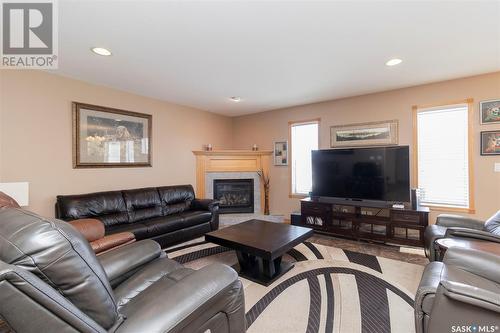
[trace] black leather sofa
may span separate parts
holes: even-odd
[[[0,207],[0,317],[6,322],[8,331],[28,333],[51,332],[114,333],[136,333],[140,332],[177,333],[244,333],[245,327],[244,290],[237,274],[232,268],[222,264],[213,264],[194,271],[168,258],[157,243],[151,240],[142,240],[114,250],[97,257],[84,237],[71,224],[54,219],[46,219],[23,209]]]
[[[56,217],[66,221],[87,218],[95,218],[104,222],[106,235],[122,232],[133,232],[137,240],[152,239],[159,243],[163,248],[201,236],[208,232],[217,230],[219,225],[218,201],[206,199],[196,199],[192,185],[180,185],[178,186],[167,186],[92,193],[76,195],[63,195],[57,196],[56,209]]]

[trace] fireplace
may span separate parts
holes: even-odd
[[[215,179],[213,182],[213,199],[220,201],[219,212],[222,213],[254,213],[254,179]]]

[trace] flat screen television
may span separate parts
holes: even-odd
[[[410,202],[409,146],[395,146],[393,147],[360,148],[316,150],[312,152],[312,195],[316,197],[325,197],[376,201],[399,202]]]

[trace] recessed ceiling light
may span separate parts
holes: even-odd
[[[397,58],[393,58],[395,59],[391,59],[388,61],[386,63],[387,66],[394,66],[399,64],[402,63],[402,60]]]
[[[237,103],[241,101],[241,97],[237,96],[232,96],[234,97],[230,97],[230,100]]]
[[[112,53],[108,49],[99,47],[95,47],[91,49],[94,53],[95,53],[102,56],[110,56]]]

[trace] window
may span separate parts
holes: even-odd
[[[472,102],[468,103],[430,108],[414,108],[414,119],[416,123],[416,137],[417,171],[416,175],[417,186],[420,190],[420,200],[423,205],[438,206],[468,210],[472,210],[470,170],[472,166],[469,163],[469,155],[471,151],[471,143],[469,137],[471,123],[469,113],[472,107]]]
[[[314,121],[309,121],[290,123],[290,146],[291,155],[290,159],[291,163],[291,195],[306,195],[312,190],[312,176],[311,155],[311,151],[318,149],[319,120],[312,120]]]

